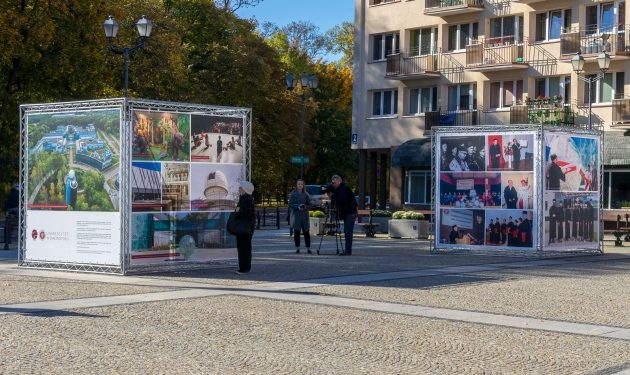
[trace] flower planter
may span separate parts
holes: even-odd
[[[394,238],[412,238],[417,239],[424,238],[428,238],[429,234],[430,222],[426,220],[392,219],[389,222],[388,229],[389,237]]]
[[[373,215],[372,219],[372,223],[375,224],[379,224],[374,228],[376,233],[388,233],[388,224],[391,219],[390,217],[374,217]]]

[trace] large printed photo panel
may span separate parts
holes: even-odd
[[[28,142],[28,181],[27,210],[88,211],[117,212],[119,207],[120,121],[120,109],[111,109],[89,110],[36,114],[29,114],[27,126]]]
[[[545,144],[544,156],[545,162],[545,190],[570,192],[585,191],[598,191],[599,157],[599,139],[595,137],[570,135],[559,133],[546,133],[544,138]]]
[[[485,244],[485,214],[484,210],[474,209],[440,209],[440,215],[439,230],[437,238],[441,244],[452,247],[463,246],[481,246]]]
[[[534,134],[530,133],[502,133],[488,135],[487,170],[514,171],[533,171],[534,159]]]

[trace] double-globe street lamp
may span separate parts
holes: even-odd
[[[301,97],[301,105],[300,128],[300,148],[301,152],[300,161],[300,179],[303,179],[304,165],[305,162],[304,157],[304,116],[305,108],[306,90],[309,89],[313,90],[317,88],[318,84],[318,77],[314,74],[303,73],[296,79],[296,77],[293,73],[289,73],[286,78],[287,89],[291,91],[296,87],[296,81],[299,83],[301,90],[299,94]]]
[[[600,71],[597,75],[591,77],[585,76],[584,77],[579,74],[584,72],[583,71],[585,61],[583,56],[581,55],[581,51],[578,51],[576,55],[572,58],[571,62],[573,70],[579,79],[587,83],[588,83],[588,103],[589,107],[588,122],[588,130],[592,129],[592,97],[591,84],[604,78],[606,72],[610,66],[611,58],[606,52],[603,52],[597,56],[597,61]]]
[[[128,72],[129,58],[130,54],[136,50],[144,47],[147,40],[150,36],[152,29],[152,22],[143,15],[141,19],[136,22],[137,31],[140,37],[139,41],[134,45],[130,47],[121,47],[113,44],[112,40],[117,36],[119,25],[117,21],[111,16],[108,17],[103,24],[105,35],[108,40],[110,50],[118,54],[122,54],[124,57],[124,97],[128,97]]]

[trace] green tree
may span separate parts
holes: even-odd
[[[352,68],[353,64],[354,48],[354,37],[355,29],[353,23],[347,21],[328,30],[325,35],[325,41],[326,51],[329,53],[341,54],[341,58],[334,64],[344,68]]]

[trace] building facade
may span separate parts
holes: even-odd
[[[355,0],[355,41],[352,148],[359,151],[359,197],[367,195],[383,209],[387,201],[392,208],[429,208],[431,203],[431,126],[464,126],[529,123],[599,128],[604,131],[604,208],[630,207],[630,25],[625,25],[630,13],[624,1],[514,0]],[[585,61],[583,71],[575,73],[571,61],[579,51]],[[597,59],[604,51],[612,59],[605,73],[600,71]]]

